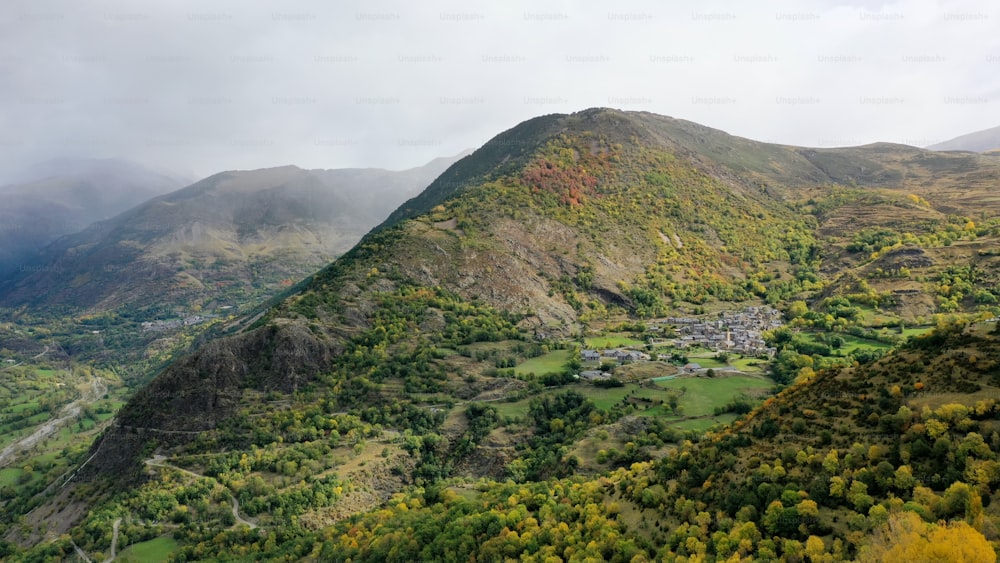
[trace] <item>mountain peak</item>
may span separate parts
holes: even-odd
[[[960,136],[949,140],[925,147],[930,150],[941,151],[954,151],[987,152],[994,151],[1000,149],[1000,126],[978,131]]]

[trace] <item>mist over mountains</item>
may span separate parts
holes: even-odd
[[[0,197],[3,201],[0,211],[0,276],[14,272],[31,260],[47,245],[59,237],[76,232],[97,221],[104,220],[151,198],[176,189],[191,182],[193,178],[180,174],[155,170],[133,162],[115,159],[54,159],[7,173],[0,184]]]
[[[17,270],[1,289],[0,301],[10,308],[30,303],[33,307],[59,306],[84,310],[111,310],[144,302],[144,306],[168,311],[171,305],[190,307],[215,299],[218,288],[226,286],[229,300],[244,298],[261,286],[273,287],[282,280],[299,280],[344,252],[405,199],[416,194],[461,155],[435,160],[424,166],[402,171],[365,169],[305,170],[292,166],[258,170],[219,173],[180,190],[156,197],[109,219],[99,221],[75,234],[67,234],[30,256],[25,252]],[[93,182],[100,187],[101,199],[89,193],[80,196],[91,208],[105,210],[115,184]],[[148,302],[148,295],[158,295],[155,303]],[[64,194],[55,186],[52,193]]]

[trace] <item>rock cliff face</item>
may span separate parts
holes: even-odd
[[[314,333],[303,322],[289,321],[206,343],[196,352],[172,364],[146,387],[139,391],[117,417],[113,425],[96,447],[100,454],[82,475],[93,476],[110,472],[136,475],[141,465],[144,444],[152,442],[163,445],[183,444],[216,427],[218,423],[234,415],[245,398],[245,393],[255,391],[263,393],[273,391],[288,395],[313,381],[316,374],[328,368],[343,348],[337,336]]]

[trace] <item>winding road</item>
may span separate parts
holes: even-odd
[[[172,469],[196,478],[205,478],[205,476],[194,472],[165,462],[166,457],[161,455],[155,455],[151,458],[145,460],[145,464],[152,467],[159,467]],[[230,492],[232,504],[232,513],[237,525],[242,524],[247,526],[251,529],[256,529],[259,525],[242,518],[239,513],[240,507],[238,499]]]
[[[257,525],[244,519],[240,517],[239,512],[239,504],[238,500],[235,495],[231,495],[232,503],[232,512],[237,524],[242,524],[246,525],[251,529],[256,529]]]
[[[101,563],[109,563],[113,562],[116,557],[117,545],[119,537],[119,529],[122,519],[123,518],[117,518],[113,524],[113,536],[110,551],[110,556]]]
[[[119,530],[122,520],[119,516],[113,523],[113,535],[110,550],[110,555],[101,563],[112,563],[117,556],[117,545],[119,537]],[[71,538],[71,543],[75,551],[79,557],[88,563],[93,563],[93,561]]]

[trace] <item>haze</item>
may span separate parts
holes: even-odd
[[[361,167],[407,168],[481,144],[497,132],[535,115],[601,106],[648,111],[684,118],[754,139],[810,146],[836,146],[888,141],[924,146],[995,124],[1000,72],[1000,41],[995,4],[986,1],[689,3],[631,2],[456,2],[184,1],[146,2],[9,1],[0,21],[0,173],[52,157],[120,157],[200,175],[226,169],[294,164],[310,168]]]

